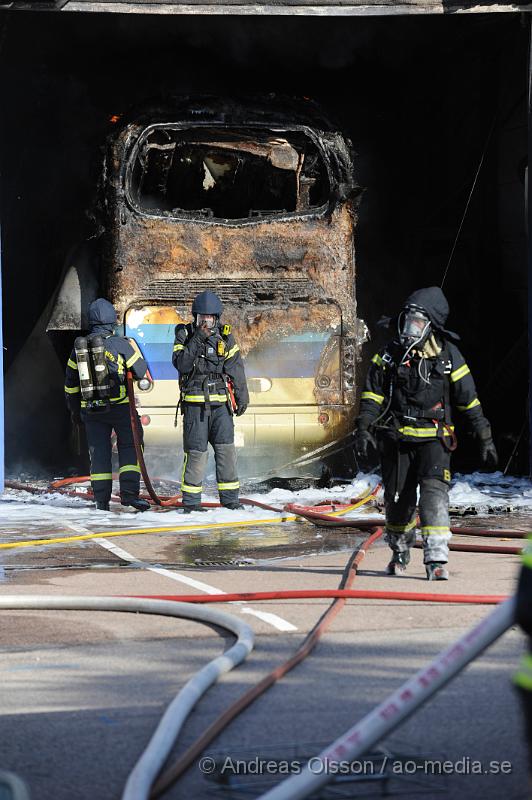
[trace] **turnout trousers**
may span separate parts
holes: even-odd
[[[208,443],[212,445],[215,458],[217,484],[221,504],[238,503],[239,487],[236,452],[234,441],[234,426],[233,419],[226,405],[211,406],[208,413],[204,404],[185,403],[183,405],[183,437],[184,459],[181,488],[184,506],[198,506],[201,502],[202,484],[208,460]]]
[[[85,426],[91,465],[91,482],[96,502],[109,502],[112,492],[112,445],[111,438],[113,430],[116,432],[119,462],[119,477],[121,501],[125,503],[138,498],[140,486],[140,468],[137,461],[129,410],[129,403],[109,407],[108,411],[100,413],[80,413]],[[142,430],[139,420],[139,431]]]
[[[379,443],[384,490],[386,523],[385,539],[394,553],[406,553],[415,542],[417,491],[419,486],[419,513],[424,550],[424,563],[439,562],[444,563],[448,561],[448,542],[451,538],[448,503],[448,491],[450,479],[450,453],[438,438],[417,443],[397,441],[391,437],[383,437]]]

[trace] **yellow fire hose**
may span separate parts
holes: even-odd
[[[113,537],[172,532],[177,533],[188,531],[220,529],[231,527],[248,527],[294,521],[301,519],[295,514],[288,514],[275,518],[231,521],[206,524],[202,523],[179,526],[171,526],[127,529],[66,536],[0,543],[0,549],[10,549],[67,543],[79,541],[86,541],[98,538],[109,538]],[[352,505],[333,513],[335,515],[344,514],[369,502],[374,493],[373,489],[372,491]]]

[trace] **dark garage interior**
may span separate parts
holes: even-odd
[[[364,365],[385,338],[375,324],[381,315],[397,311],[405,297],[417,287],[442,284],[451,305],[450,328],[458,331],[486,413],[492,424],[503,467],[516,474],[528,474],[528,399],[526,221],[528,22],[526,15],[508,14],[349,18],[175,16],[26,12],[0,13],[1,195],[6,401],[6,458],[8,471],[64,473],[73,464],[68,449],[68,420],[62,393],[63,360],[72,342],[45,334],[48,305],[53,298],[70,254],[92,231],[86,212],[94,204],[104,144],[115,119],[152,100],[187,93],[238,95],[274,93],[314,98],[350,138],[356,152],[356,179],[363,188],[356,233],[357,291],[359,314],[369,325],[373,340],[364,346]],[[477,468],[474,448],[465,434],[453,468],[465,472]]]

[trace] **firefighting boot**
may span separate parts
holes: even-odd
[[[209,511],[209,508],[204,507],[198,504],[196,505],[183,505],[182,510],[182,514],[189,514],[195,512],[205,512]]]
[[[244,509],[244,507],[241,503],[237,502],[228,502],[230,503],[223,504],[222,503],[223,507],[231,510],[237,510]]]
[[[407,566],[410,561],[410,552],[408,551],[398,553],[394,553],[391,560],[387,566],[387,574],[392,575],[399,575],[405,572]]]
[[[121,504],[124,506],[130,506],[136,509],[137,511],[142,512],[148,511],[150,508],[150,503],[146,500],[138,498],[122,500]]]
[[[109,511],[109,502],[105,501],[97,501],[96,504],[96,509],[102,511]]]
[[[430,562],[425,565],[427,578],[429,581],[438,580],[448,580],[449,575],[445,562]]]

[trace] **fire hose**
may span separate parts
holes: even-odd
[[[132,372],[128,369],[126,377],[126,383],[128,396],[131,425],[135,449],[138,462],[143,480],[149,495],[154,503],[159,506],[163,503],[156,493],[153,487],[147,471],[143,453],[143,448],[141,438],[141,431],[139,430],[140,422],[136,409],[135,403]]]
[[[163,773],[155,783],[151,797],[158,797],[188,769],[205,748],[227,725],[276,682],[307,657],[316,645],[323,634],[346,603],[346,599],[341,597],[335,599],[311,630],[295,653],[286,661],[268,674],[257,684],[243,694],[223,712],[185,752],[180,758]],[[340,582],[340,589],[349,589],[356,577],[356,572],[368,549],[382,534],[382,529],[378,528],[371,533],[351,557],[347,564]]]
[[[338,589],[340,590],[332,590],[332,593],[344,603],[349,596],[361,598],[365,596],[369,598],[376,599],[412,600],[434,600],[439,599],[440,602],[498,602],[500,598],[496,596],[480,596],[440,595],[429,595],[413,593],[399,593],[389,592],[381,593],[369,592],[367,593],[363,592],[350,594],[352,590]],[[268,599],[280,599],[281,597],[288,596],[294,597],[301,596],[299,593],[241,593],[243,594],[231,595],[224,595],[219,598],[219,602],[228,602],[229,600],[244,599]],[[197,750],[199,744],[194,745],[184,755],[180,761],[182,767],[181,772],[188,767],[195,756],[201,752],[209,741],[217,735],[217,731],[212,732],[210,728],[204,736],[211,732],[211,737],[207,742],[203,741],[199,750]],[[297,663],[302,659],[294,657],[295,658],[290,660],[293,661],[286,669],[282,669],[287,665],[283,665],[274,672],[279,674],[275,675],[273,673],[264,680],[261,685],[265,680],[267,684],[262,689],[262,691],[283,675]],[[419,702],[414,704],[411,711],[406,711],[404,715],[398,718],[397,724],[422,703],[433,692],[430,692],[426,698],[422,697]],[[162,791],[164,786],[168,785],[168,781],[162,788],[160,788],[164,781],[165,777],[168,777],[167,773],[164,774],[156,786],[156,791]],[[242,710],[242,709],[236,711],[231,715],[229,710],[222,716],[226,717],[225,724]],[[334,520],[345,527],[346,520],[338,520],[337,517],[329,515],[322,515],[328,518],[328,520]],[[501,528],[501,533],[508,534],[515,534],[515,538],[521,538],[522,532],[516,531],[518,532],[503,530]],[[364,522],[367,526],[370,522],[366,517],[366,520],[356,520],[357,527],[364,527]],[[243,703],[242,708],[246,707],[255,698],[253,697],[246,701],[245,697],[240,699]],[[489,552],[499,552],[494,548],[479,548]],[[449,680],[462,667],[458,667],[445,681]],[[361,561],[364,551],[360,550],[357,555]],[[202,602],[203,598],[194,597],[194,602]],[[481,650],[473,652],[471,659],[475,657]],[[293,797],[306,796],[307,792],[304,794],[298,794]],[[190,754],[194,747],[196,747],[195,754]],[[498,535],[498,532],[492,530],[492,535]],[[268,679],[272,676],[274,676],[270,683],[268,683]],[[435,692],[441,685],[437,685],[434,689]],[[189,757],[188,763],[184,764],[188,755]],[[372,746],[369,743],[363,752],[366,752],[367,747]],[[478,549],[478,546],[468,546],[472,548]],[[462,533],[462,529],[458,529],[456,532]],[[326,591],[322,596],[329,596]],[[365,544],[368,545],[369,541],[372,537],[370,537]],[[512,552],[518,551],[518,548],[514,548]],[[374,536],[376,539],[380,532]],[[382,739],[382,734],[377,737]],[[316,596],[315,594],[311,594],[308,596]],[[175,780],[175,774],[171,780]],[[215,727],[217,723],[214,724],[211,728]],[[327,780],[327,776],[325,776],[325,783]],[[463,549],[468,549],[466,545]],[[433,670],[433,665],[431,665],[431,669]]]
[[[131,423],[135,448],[138,462],[145,485],[149,495],[156,505],[170,505],[179,507],[183,504],[175,497],[163,500],[158,496],[153,488],[146,466],[143,453],[142,438],[141,430],[139,429],[140,423],[136,409],[132,373],[128,370],[126,379]],[[279,511],[281,510],[261,502],[242,498],[241,504],[251,505],[268,510]],[[369,495],[374,496],[377,492],[378,486]],[[201,504],[207,507],[213,507],[215,504]],[[326,449],[331,445],[328,445],[316,452]],[[356,501],[352,508],[356,508]],[[215,507],[220,507],[217,503]]]
[[[330,768],[339,762],[353,761],[369,751],[371,747],[388,735],[497,639],[515,622],[515,598],[509,598],[459,639],[442,652],[429,664],[420,670],[368,714],[319,754],[313,762],[323,766],[322,770],[310,770],[308,763],[298,775],[294,775],[261,796],[261,800],[296,800],[307,797],[332,780],[335,770]]]
[[[342,758],[346,757],[343,739],[359,742],[359,749],[349,753],[351,759],[366,752],[369,747],[393,729],[507,629],[513,620],[513,601],[507,601],[488,618],[486,636],[482,622],[467,636],[465,644],[460,640],[398,691],[318,757],[327,760],[341,747]],[[447,602],[500,602],[500,596],[434,595],[396,592],[368,593],[340,589],[329,592],[245,593],[222,596],[211,600],[222,602],[253,599],[258,600],[326,596],[335,597],[335,602],[325,616],[329,615],[337,603],[344,604],[349,597],[402,600],[417,600]],[[329,780],[329,775],[315,775],[307,772],[288,780],[264,796],[273,799],[304,797]],[[306,511],[303,507],[291,504],[286,509],[313,522],[343,527],[365,528],[377,520],[354,520],[338,519],[337,514],[345,513],[346,509],[329,515]],[[133,405],[132,427],[137,436],[136,445],[140,468],[148,491],[153,501],[159,505],[163,502],[154,491],[146,471],[139,435],[136,410]],[[219,731],[212,731],[218,720],[180,760],[181,772],[189,766],[193,759]],[[298,658],[299,651],[295,656],[264,679],[259,685],[262,692],[304,658],[307,653]],[[451,549],[479,552],[520,553],[520,548],[467,545],[451,545]],[[238,709],[231,713],[231,708],[224,715],[224,726],[259,695],[252,690],[237,701]],[[522,539],[526,534],[522,531],[501,530],[485,532],[492,536],[508,536]],[[166,772],[156,785],[155,791],[160,792],[176,778],[175,769],[172,777]],[[431,675],[438,670],[438,663],[444,667],[441,671],[441,680],[435,680],[427,688],[425,674]],[[456,533],[471,533],[470,529],[451,529]],[[396,695],[403,701],[406,695],[412,702],[397,703]],[[300,778],[300,784],[294,788],[291,782]],[[193,597],[193,602],[205,602],[203,598]],[[497,614],[501,609],[510,609],[505,615]],[[398,709],[396,714],[390,714],[389,708]],[[453,657],[457,650],[462,658]],[[173,505],[177,498],[168,498]],[[358,552],[361,561],[364,550]],[[380,531],[372,535],[378,539]],[[264,508],[272,508],[264,504],[259,504]],[[383,706],[387,714],[379,711]],[[203,738],[210,733],[208,741]],[[365,734],[369,731],[374,738]],[[475,535],[483,535],[479,530]],[[475,634],[480,627],[480,635]],[[315,645],[313,641],[308,651]],[[370,543],[371,535],[365,544]]]
[[[344,587],[336,590],[245,593],[203,596],[184,596],[192,602],[204,603],[280,599],[291,599],[319,597],[340,597],[345,601],[350,598],[382,600],[409,600],[429,602],[469,603],[482,604],[497,604],[507,599],[503,596],[477,595],[456,595],[431,593],[385,592],[354,590]],[[204,733],[161,777],[155,785],[153,795],[157,797],[186,771],[214,738],[237,716],[252,702],[305,657],[308,653],[304,651],[307,640],[293,657],[268,675],[257,685],[243,695],[215,720]],[[381,534],[380,528],[370,536],[361,546],[357,554],[357,562],[360,563],[366,551]],[[481,650],[473,650],[467,660],[454,671],[450,671],[448,680],[467,663],[478,655]],[[503,630],[496,632],[495,639],[512,623],[513,616]],[[349,573],[350,579],[344,584],[349,586],[356,575]],[[429,697],[429,693],[426,698],[422,697],[412,711]],[[462,644],[455,645],[460,649]],[[429,669],[431,675],[433,665]],[[182,597],[174,596],[176,600]]]
[[[362,529],[370,525],[379,524],[382,520],[375,518],[339,518],[333,514],[326,514],[313,511],[308,507],[304,507],[294,503],[290,503],[285,506],[286,510],[298,515],[320,527],[326,527],[347,529],[351,528]],[[496,545],[480,545],[456,543],[450,542],[448,546],[450,550],[470,552],[510,554],[519,554],[523,551],[521,547]],[[529,535],[525,531],[502,529],[498,530],[474,529],[459,527],[450,527],[450,531],[454,534],[469,536],[481,536],[486,535],[491,537],[510,538],[525,538]],[[423,546],[421,542],[417,542],[414,546],[419,548]]]
[[[265,592],[248,592],[202,595],[139,595],[148,598],[200,604],[281,600],[335,598],[410,601],[468,604],[497,605],[508,599],[507,595],[440,594],[432,593],[367,590],[337,589],[321,589],[319,590],[289,590]]]
[[[237,643],[205,666],[188,681],[168,707],[154,732],[148,745],[130,774],[121,800],[141,800],[148,797],[152,784],[163,765],[186,719],[203,694],[225,673],[244,661],[254,647],[254,633],[249,625],[226,613],[179,603],[135,598],[32,596],[0,596],[0,609],[32,609],[106,611],[157,614],[189,619],[225,629],[237,637]]]
[[[513,623],[514,609],[513,600],[508,600],[464,637],[445,651],[430,665],[415,676],[318,756],[323,762],[360,756],[398,725],[505,631]],[[475,603],[500,603],[502,596],[445,595],[405,592],[368,592],[342,588],[336,590],[250,593],[238,593],[215,596],[169,596],[175,609],[175,600],[195,603],[328,597],[334,598],[334,602],[294,656],[261,681],[258,695],[255,688],[239,699],[233,712],[229,709],[224,715],[224,725],[238,714],[259,695],[303,659],[315,645],[323,631],[349,598]],[[123,799],[146,796],[188,713],[180,712],[172,739],[167,724],[173,704],[163,718],[147,749],[129,779]],[[140,424],[135,406],[132,375],[128,371],[127,384],[132,430],[139,467],[149,496],[156,505],[181,505],[176,496],[162,499],[155,491],[147,471],[143,453]],[[319,776],[307,770],[302,775],[294,776],[263,796],[271,800],[305,797],[330,779],[326,769]],[[366,528],[377,520],[349,520],[337,518],[358,504],[330,514],[309,511],[295,503],[285,508],[315,523],[345,528],[349,527]],[[451,544],[450,549],[474,552],[518,553],[522,550],[517,547]],[[522,531],[489,531],[451,528],[454,533],[522,538],[527,534]],[[193,759],[219,731],[212,732],[212,725],[201,740],[182,756],[180,764]],[[355,571],[366,552],[362,547],[350,563],[343,585],[349,587],[355,576]],[[23,603],[19,606],[4,606],[11,598],[0,598],[0,607],[80,607],[71,605],[40,606],[24,605],[25,598],[15,598]],[[168,784],[170,776],[166,772],[154,788],[160,793]],[[241,502],[270,510],[281,510],[256,501],[245,500]],[[363,544],[368,547],[382,534],[378,529]],[[74,483],[76,479],[66,479],[63,485]],[[216,508],[219,504],[209,503],[204,505]],[[207,742],[203,739],[210,731],[211,737]],[[33,603],[43,598],[30,598]],[[306,464],[308,456],[300,461]],[[96,598],[83,598],[88,601]]]
[[[92,501],[93,497],[92,490],[85,492],[81,492],[64,489],[64,486],[90,482],[90,475],[59,479],[52,482],[46,487],[41,487],[30,484],[17,481],[5,480],[5,487],[20,491],[26,491],[35,494],[45,495],[53,491],[70,497],[74,497]],[[259,501],[246,498],[240,498],[240,501],[243,505],[247,505],[278,513],[282,513],[283,509]],[[159,501],[158,505],[165,507],[174,507],[179,508],[183,506],[180,500],[180,494],[168,497],[163,497],[159,496]],[[201,505],[206,508],[218,508],[222,507],[220,503],[214,502],[203,502]],[[121,499],[117,496],[112,494],[111,499],[118,501]]]
[[[266,800],[294,800],[305,797],[333,778],[334,770],[328,772],[326,765],[339,760],[353,759],[364,754],[377,742],[386,736],[456,675],[507,629],[514,621],[514,598],[508,600],[407,682],[317,757],[326,767],[317,774],[305,767],[301,775],[294,776],[263,796]],[[147,748],[129,778],[122,800],[136,800],[146,797],[180,730],[197,697],[192,687],[202,675],[216,671],[213,662],[184,687],[165,713]],[[304,658],[316,644],[321,634],[342,606],[334,610],[333,604],[293,657],[275,670],[222,714],[203,735],[155,785],[152,796],[157,796],[184,771],[222,729],[258,696]],[[208,598],[190,596],[192,602],[274,599],[285,596],[292,598],[307,596],[334,596],[340,598],[343,605],[348,597],[405,600],[436,600],[442,602],[498,602],[501,598],[494,596],[429,595],[414,593],[353,591],[346,588],[321,592],[244,593],[232,595],[212,596]],[[0,608],[102,608],[101,603],[109,600],[105,598],[7,597],[0,599]],[[158,604],[147,613],[172,613],[157,610],[167,605],[175,610],[185,608],[187,612],[172,615],[199,618],[184,606],[175,606],[185,598],[172,596],[172,604],[156,598],[112,598],[105,610],[146,611],[138,603]],[[367,548],[382,534],[378,529],[367,539],[348,565],[348,572],[341,584],[349,587]],[[217,671],[217,676],[227,669],[226,664]],[[225,662],[229,652],[217,660]]]

